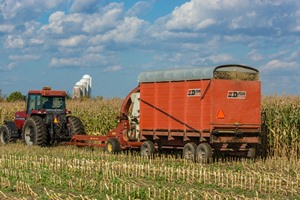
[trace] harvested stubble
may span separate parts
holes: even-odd
[[[269,198],[283,199],[287,197],[300,198],[300,161],[295,159],[270,157],[263,160],[246,160],[218,162],[207,165],[202,165],[177,158],[171,155],[166,156],[162,155],[154,157],[150,159],[144,158],[133,152],[129,152],[116,155],[109,155],[100,150],[92,150],[88,148],[64,147],[49,148],[29,147],[19,144],[12,144],[0,147],[0,182],[2,194],[8,197],[18,196],[41,199],[59,197],[63,199],[81,199],[103,199],[107,198],[116,199],[229,199],[233,196],[240,197],[237,199]]]

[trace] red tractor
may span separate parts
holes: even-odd
[[[48,146],[56,143],[69,141],[75,133],[85,134],[85,130],[81,121],[78,117],[69,115],[71,112],[66,109],[66,100],[67,94],[65,91],[53,90],[49,87],[45,87],[41,90],[32,90],[28,92],[27,102],[25,111],[16,112],[14,121],[5,121],[3,125],[0,128],[0,142],[3,144],[16,141],[18,139],[22,139],[25,144],[29,145]]]

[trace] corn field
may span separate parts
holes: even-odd
[[[263,143],[263,147],[265,151],[269,154],[276,154],[289,153],[290,151],[300,153],[300,97],[298,96],[275,97],[264,97],[262,101],[262,125]]]
[[[300,96],[284,96],[282,97],[273,96],[269,97],[263,97],[262,102],[262,150],[265,155],[283,153],[289,153],[289,151],[294,151],[299,153],[300,147]],[[118,121],[116,117],[119,113],[120,108],[123,100],[116,98],[115,99],[91,100],[87,99],[83,100],[68,100],[67,105],[68,109],[72,111],[72,114],[78,116],[84,123],[87,133],[91,135],[106,135],[106,133],[117,125]],[[4,102],[0,102],[0,122],[2,125],[4,120],[13,120],[14,114],[16,111],[25,110],[25,102],[10,103]]]
[[[11,144],[0,147],[0,199],[105,199],[109,200],[118,199],[184,199],[188,200],[201,199],[300,199],[300,161],[299,157],[300,143],[299,135],[300,131],[300,97],[272,97],[262,98],[262,152],[264,156],[255,160],[231,158],[226,158],[208,165],[203,165],[184,160],[179,155],[156,155],[151,158],[140,157],[139,153],[132,151],[126,151],[116,155],[108,155],[102,149],[92,148],[79,148],[67,146],[60,146],[44,148],[38,147],[28,147],[20,143]],[[67,101],[67,106],[73,115],[80,117],[86,128],[87,133],[93,135],[104,135],[117,125],[117,116],[122,103],[122,99],[104,99],[98,100]],[[12,120],[16,111],[24,110],[26,102],[9,103],[0,101],[0,124],[5,120]]]

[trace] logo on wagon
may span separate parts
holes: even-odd
[[[246,91],[228,91],[227,98],[232,99],[245,99],[246,97]]]
[[[200,96],[201,94],[201,89],[197,88],[198,89],[188,89],[188,95],[186,96],[190,97],[195,96]]]

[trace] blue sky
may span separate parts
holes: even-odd
[[[300,94],[300,0],[193,0],[189,1],[175,0],[124,1],[92,0],[53,0],[49,1],[33,0],[0,0],[0,88],[3,94],[8,95],[12,92],[19,91],[25,94],[31,89],[38,89],[48,85],[55,89],[62,89],[71,92],[74,85],[85,73],[93,77],[92,96],[117,97],[123,97],[138,84],[137,79],[138,74],[143,71],[183,67],[210,66],[232,63],[248,65],[259,69],[261,73],[262,91],[264,95]]]

